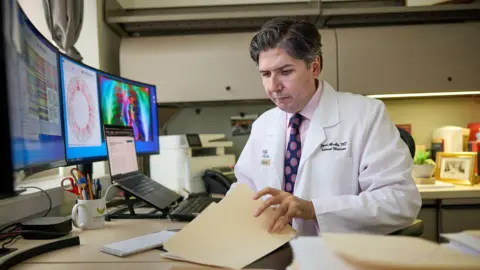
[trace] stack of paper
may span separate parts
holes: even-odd
[[[342,261],[339,257],[334,254],[332,250],[328,248],[322,238],[308,236],[310,237],[299,237],[290,241],[290,245],[292,249],[294,259],[288,270],[316,270],[321,269],[344,270],[352,270],[358,269]]]
[[[377,235],[355,234],[324,233],[321,238],[325,243],[326,247],[334,253],[346,263],[352,266],[356,269],[442,269],[457,270],[455,269],[469,270],[480,269],[480,257],[464,254],[444,247],[436,243],[419,238],[403,236],[387,236]]]
[[[207,265],[239,269],[248,265],[293,239],[296,233],[289,225],[280,233],[273,234],[269,233],[267,228],[275,209],[269,208],[260,217],[254,217],[254,213],[260,206],[263,200],[252,200],[254,193],[247,185],[238,185],[233,189],[217,204],[212,204],[181,230],[164,243],[164,248],[169,252],[165,257]]]
[[[446,238],[450,242],[444,246],[458,251],[464,253],[473,255],[480,256],[480,231],[465,231],[458,233],[452,233],[442,234],[442,237]]]

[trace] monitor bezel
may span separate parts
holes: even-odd
[[[3,89],[7,89],[6,94],[7,98],[2,99],[2,105],[0,109],[0,118],[6,123],[3,128],[7,131],[2,133],[2,137],[6,137],[1,141],[5,141],[9,142],[4,146],[2,153],[3,159],[11,160],[2,166],[2,171],[4,174],[4,178],[0,183],[0,198],[14,196],[15,194],[15,184],[13,160],[12,155],[13,155],[11,143],[10,111],[8,105],[8,93],[9,95],[7,77],[7,65],[6,50],[7,48],[6,39],[11,36],[5,33],[0,40],[0,67],[3,71],[0,74],[0,83]],[[5,29],[5,17],[4,17],[6,10],[4,9],[9,7],[4,2],[0,4],[0,13],[3,15],[0,19],[0,26],[3,32]]]
[[[157,126],[157,137],[160,135],[159,134],[159,129],[160,127],[158,119],[158,111],[157,94],[156,85],[155,85],[148,83],[138,81],[123,77],[118,76],[104,71],[100,71],[100,73],[104,73],[103,74],[118,80],[121,81],[134,84],[147,86],[151,88],[155,92],[154,99],[154,105],[156,110],[155,110],[157,114],[156,116]],[[159,138],[157,138],[158,143],[158,147],[157,151],[143,152],[138,152],[137,150],[137,156],[144,157],[142,156],[156,155],[160,154],[160,142]],[[100,101],[101,97],[100,74],[97,74],[97,80],[99,99]],[[103,110],[100,111],[102,118],[103,120]],[[102,121],[102,125],[106,126],[104,125]],[[109,126],[113,126],[115,125],[111,125]],[[153,115],[150,116],[153,117]]]
[[[66,155],[65,137],[63,118],[63,99],[61,86],[60,71],[60,56],[59,58],[60,51],[57,46],[48,40],[35,26],[31,20],[26,14],[17,1],[16,6],[18,10],[17,16],[21,16],[21,18],[17,17],[15,18],[19,20],[19,23],[25,23],[28,25],[29,29],[33,31],[36,36],[41,38],[44,43],[55,53],[57,65],[57,81],[60,100],[59,99],[60,113],[61,116],[60,119],[61,130],[63,141],[64,160],[60,160],[45,162],[40,162],[28,164],[26,163],[20,168],[15,169],[15,171],[20,171],[22,170],[27,171],[32,170],[36,172],[42,171],[54,168],[63,167],[67,166]],[[26,18],[26,20],[23,19]]]

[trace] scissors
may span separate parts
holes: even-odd
[[[70,192],[78,196],[80,195],[80,192],[78,187],[74,178],[70,177],[66,177],[61,180],[61,186],[64,191]],[[68,181],[70,182],[66,185],[65,182]]]
[[[79,183],[79,180],[82,178],[86,179],[85,175],[78,169],[77,168],[73,168],[70,170],[70,174],[71,174],[73,178],[76,183]],[[74,173],[76,172],[77,174]]]

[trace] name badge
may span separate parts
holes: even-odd
[[[268,151],[268,149],[263,149],[262,152],[262,156],[261,165],[265,166],[269,166],[270,164],[270,159]]]

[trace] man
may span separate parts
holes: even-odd
[[[275,215],[270,224],[270,232],[279,232],[290,222],[299,235],[317,235],[321,232],[360,232],[386,234],[409,225],[415,220],[421,206],[421,198],[411,175],[413,161],[406,145],[401,139],[398,131],[389,118],[384,104],[380,101],[353,94],[337,92],[326,82],[317,79],[322,69],[321,38],[317,28],[308,22],[299,22],[288,19],[274,19],[264,25],[253,38],[250,45],[250,55],[258,66],[266,93],[277,106],[263,114],[254,122],[250,136],[235,167],[237,182],[246,184],[256,192],[254,199],[265,198],[262,207],[253,215],[258,216],[268,207],[276,207]]]

